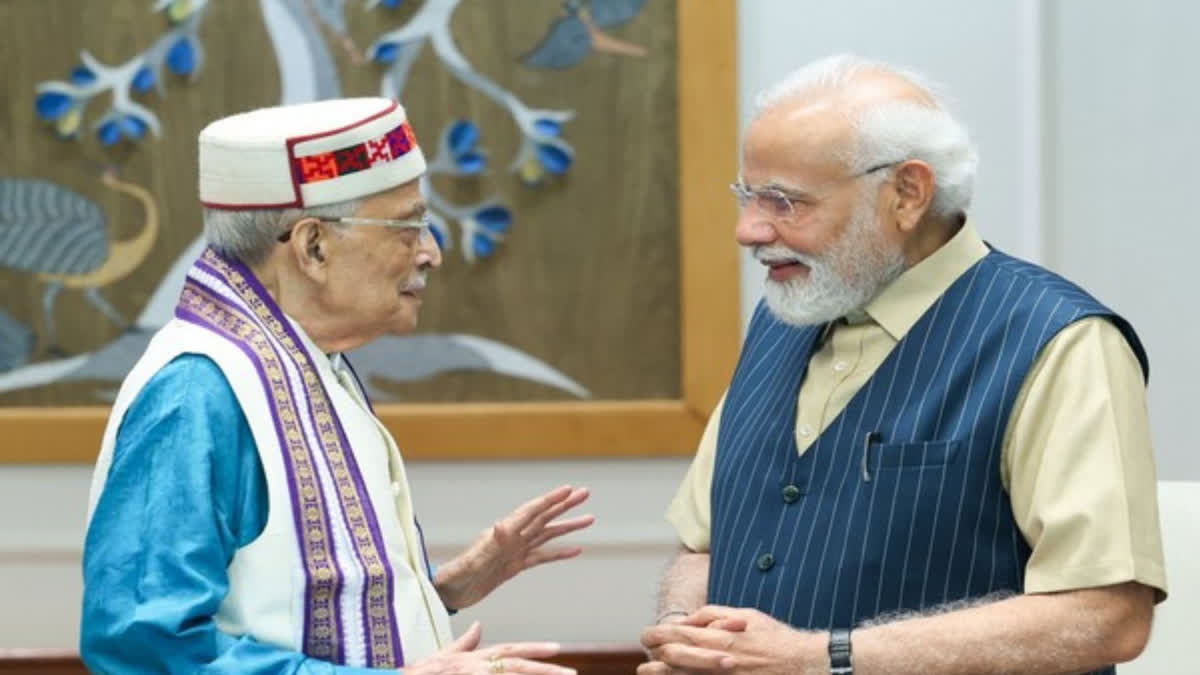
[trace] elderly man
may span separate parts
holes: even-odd
[[[85,553],[81,657],[96,672],[356,673],[401,669],[410,675],[458,675],[503,672],[555,675],[574,672],[540,661],[558,652],[552,643],[518,643],[479,649],[479,625],[453,641],[447,613],[479,602],[500,584],[531,566],[575,556],[579,548],[546,548],[549,541],[592,524],[591,516],[554,520],[587,498],[587,490],[566,486],[534,499],[488,529],[466,552],[435,571],[427,560],[398,446],[375,415],[343,353],[383,335],[409,333],[416,325],[427,272],[440,264],[439,250],[428,226],[418,182],[426,166],[402,107],[387,99],[352,99],[259,110],[216,121],[200,133],[200,192],[209,247],[189,271],[173,320],[159,332],[122,385],[108,425],[94,478]]]
[[[733,187],[742,207],[736,237],[767,269],[765,301],[754,314],[731,385],[711,419],[691,468],[668,511],[684,547],[663,580],[659,621],[641,634],[651,659],[638,673],[734,673],[906,675],[1114,672],[1110,664],[1133,659],[1147,642],[1154,603],[1166,595],[1145,393],[1146,355],[1130,325],[1069,281],[986,246],[966,217],[977,159],[965,133],[919,76],[844,55],[805,66],[765,94],[744,138],[741,179]]]

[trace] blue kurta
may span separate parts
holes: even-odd
[[[152,376],[129,408],[118,431],[111,469],[88,528],[83,558],[84,584],[80,653],[91,671],[107,673],[236,673],[245,675],[285,673],[355,675],[395,671],[333,665],[294,651],[260,643],[248,636],[234,637],[219,632],[213,618],[229,588],[226,570],[237,549],[251,543],[265,528],[268,512],[266,479],[250,429],[234,393],[218,366],[205,356],[183,354]]]

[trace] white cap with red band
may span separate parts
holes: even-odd
[[[255,110],[216,120],[201,131],[199,139],[199,199],[206,207],[232,210],[320,206],[368,196],[420,178],[427,165],[401,105],[384,97],[331,100]]]

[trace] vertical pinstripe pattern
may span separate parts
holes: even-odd
[[[1087,316],[1105,316],[1121,329],[1148,373],[1147,357],[1131,327],[1075,285],[1041,268],[993,251],[961,276],[909,331],[843,411],[803,455],[797,453],[794,432],[798,391],[824,326],[795,328],[776,321],[762,305],[757,309],[722,414],[712,493],[712,554],[709,583],[709,602],[759,609],[795,626],[816,629],[852,626],[886,612],[921,609],[1003,590],[1020,592],[1030,550],[1015,523],[1000,477],[1001,443],[1018,391],[1042,348],[1067,325]],[[862,469],[866,438],[874,432],[868,463],[872,480],[864,481]]]

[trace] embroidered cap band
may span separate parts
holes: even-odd
[[[216,120],[201,131],[199,141],[200,200],[206,207],[230,210],[319,206],[367,196],[420,178],[427,165],[401,105],[383,97],[332,100],[255,110]]]

